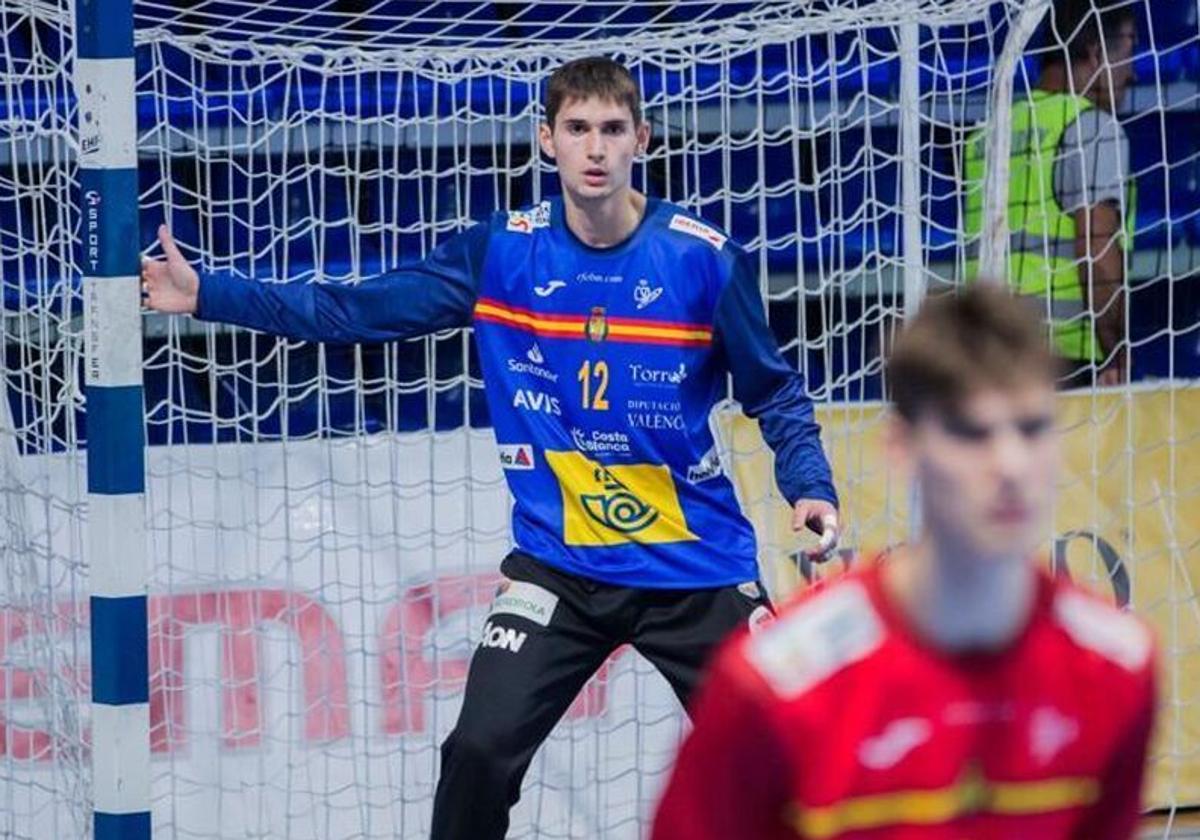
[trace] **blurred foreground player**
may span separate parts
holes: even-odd
[[[693,710],[695,730],[684,745],[658,814],[652,840],[735,840],[741,838],[886,838],[893,840],[986,840],[992,838],[1105,840],[1131,837],[1137,820],[1146,752],[1154,708],[1152,637],[1139,620],[1048,574],[1030,558],[1048,528],[1060,450],[1054,415],[1055,367],[1034,316],[993,284],[976,284],[960,296],[931,300],[898,342],[888,368],[893,404],[887,444],[893,463],[916,478],[925,528],[918,542],[792,605],[757,636],[740,636],[722,650]]]

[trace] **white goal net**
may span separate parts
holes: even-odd
[[[474,220],[557,193],[554,171],[535,146],[544,78],[561,60],[602,52],[625,61],[642,87],[654,141],[634,170],[637,188],[684,205],[724,228],[757,258],[772,327],[818,403],[848,520],[846,560],[904,538],[907,494],[891,482],[876,448],[884,348],[914,294],[961,281],[973,246],[964,223],[964,140],[979,125],[1009,130],[991,117],[998,56],[1026,4],[1017,0],[805,0],[801,2],[401,2],[397,0],[134,0],[141,244],[165,221],[192,262],[259,281],[354,283],[420,256]],[[506,493],[469,330],[383,346],[315,346],[191,320],[146,315],[144,353],[153,831],[162,838],[417,838],[427,835],[440,743],[455,720],[466,669],[510,542]],[[73,5],[67,0],[0,0],[0,267],[4,393],[0,422],[0,836],[24,838],[84,836],[90,829],[87,493],[82,304],[75,256],[81,229],[78,116],[72,85]],[[1200,608],[1191,582],[1200,571],[1200,485],[1188,463],[1200,455],[1200,400],[1187,378],[1200,376],[1200,35],[1196,0],[1130,0],[1137,16],[1136,81],[1118,114],[1132,140],[1128,178],[1139,183],[1135,233],[1126,254],[1127,333],[1136,381],[1110,390],[1084,389],[1068,399],[1070,471],[1054,544],[1071,574],[1117,590],[1157,624],[1165,653],[1164,710],[1154,761],[1153,805],[1200,805]],[[631,650],[617,651],[537,754],[513,817],[512,838],[634,838],[643,836],[685,723],[668,685]],[[776,594],[801,582],[754,425],[725,419],[725,441],[742,498],[759,530],[764,578]],[[1019,101],[1036,86],[1040,54],[1032,43],[999,82]]]

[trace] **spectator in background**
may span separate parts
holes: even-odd
[[[1009,279],[1019,295],[1033,298],[1051,322],[1056,349],[1071,365],[1066,387],[1119,384],[1127,380],[1128,354],[1125,326],[1125,222],[1133,219],[1134,189],[1129,174],[1129,143],[1114,114],[1130,85],[1136,33],[1133,7],[1108,0],[1057,0],[1046,26],[1047,36],[1038,86],[1027,99],[1017,98],[1013,105],[1008,214],[1010,233]],[[965,160],[967,195],[965,222],[967,237],[977,242],[984,225],[982,188],[987,131],[982,130],[968,138]],[[974,279],[979,264],[973,258],[967,265],[968,279]]]

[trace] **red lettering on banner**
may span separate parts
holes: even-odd
[[[581,691],[567,711],[566,719],[577,720],[602,716],[608,710],[608,684],[611,671],[619,659],[633,649],[628,645],[622,645],[613,651]]]
[[[441,622],[453,613],[472,607],[482,610],[489,605],[503,576],[491,572],[466,575],[447,576],[408,588],[401,597],[400,603],[387,612],[381,628],[380,663],[384,713],[383,729],[386,734],[418,733],[426,730],[425,701],[432,694],[448,695],[461,688],[465,682],[470,655],[455,657],[435,656],[432,663],[426,653],[428,634]],[[608,682],[611,668],[630,648],[622,645],[604,662],[569,708],[565,717],[574,720],[595,717],[606,713],[608,705]]]
[[[386,613],[381,630],[380,665],[384,710],[383,729],[388,735],[425,731],[425,698],[436,689],[445,692],[455,691],[465,682],[470,657],[435,656],[432,663],[425,653],[427,636],[437,623],[449,615],[473,606],[482,608],[489,604],[503,577],[495,572],[478,574],[447,576],[409,588],[402,595],[399,603]]]
[[[169,750],[181,745],[185,729],[183,640],[187,626],[216,625],[220,630],[223,742],[230,747],[256,746],[261,742],[262,730],[260,624],[275,623],[288,627],[299,641],[306,739],[313,740],[334,740],[351,734],[344,643],[339,629],[322,604],[305,595],[276,589],[218,591],[150,598],[151,740],[153,750]]]
[[[52,616],[45,615],[46,604],[30,610],[11,609],[0,612],[0,663],[9,663],[15,658],[11,649],[28,636],[32,636],[31,643],[40,646],[40,653],[48,660],[51,654],[43,640],[48,637],[55,639],[70,636],[73,628],[80,636],[87,633],[88,611],[86,601],[78,605],[64,604],[57,605]],[[7,711],[14,703],[26,705],[31,713],[44,719],[43,706],[36,702],[45,696],[50,677],[44,669],[19,667],[11,664],[0,664],[0,709]],[[55,739],[51,732],[33,725],[13,722],[5,715],[0,715],[0,755],[22,760],[48,760],[54,757]],[[55,702],[70,704],[87,699],[89,693],[90,673],[83,667],[77,670],[62,664],[59,671],[67,696],[58,697]],[[59,740],[74,739],[81,734],[87,739],[87,733],[59,733]],[[74,744],[73,749],[81,749],[84,745]]]
[[[237,589],[149,597],[150,738],[152,752],[162,754],[186,745],[188,703],[205,691],[194,682],[185,685],[185,640],[199,628],[215,627],[220,648],[221,736],[226,747],[243,748],[261,744],[264,730],[262,625],[277,624],[287,628],[298,644],[304,714],[304,733],[306,740],[336,740],[350,735],[350,708],[344,643],[339,627],[323,604],[305,594],[277,589]],[[449,617],[472,606],[486,611],[503,576],[493,572],[442,577],[407,589],[382,621],[379,657],[384,709],[383,728],[388,735],[426,732],[425,702],[432,694],[447,696],[463,688],[471,652],[446,657],[428,650],[429,634]],[[11,608],[0,613],[0,755],[25,760],[47,760],[53,757],[56,742],[41,702],[50,682],[44,669],[51,658],[43,655],[48,641],[86,639],[89,616],[87,599],[76,604],[57,604],[53,614]],[[569,708],[567,719],[586,719],[607,713],[612,665],[631,648],[622,645],[608,658]],[[90,665],[58,665],[60,703],[86,703],[90,689]],[[57,738],[70,740],[75,750],[90,740],[90,733],[63,732]],[[39,644],[37,651],[20,650],[22,644]],[[12,720],[14,708],[29,711]]]
[[[185,628],[212,624],[220,628],[223,738],[227,746],[240,747],[260,744],[262,734],[260,624],[277,623],[288,627],[299,641],[307,740],[335,740],[351,733],[344,646],[338,627],[321,604],[304,594],[271,589],[219,591],[149,598],[149,639],[151,748],[155,752],[167,752],[183,745],[186,726],[184,671]],[[13,646],[32,634],[42,646],[46,640],[86,634],[89,613],[87,600],[74,604],[59,604],[48,628],[44,614],[12,609],[0,613],[0,662],[11,661]],[[49,759],[53,749],[53,734],[30,725],[18,725],[0,715],[0,754],[20,759]],[[14,703],[34,701],[43,696],[48,680],[44,670],[0,664],[0,707],[7,709]],[[65,665],[60,672],[75,697],[65,697],[59,702],[85,702],[90,690],[90,668],[81,665],[77,672]]]

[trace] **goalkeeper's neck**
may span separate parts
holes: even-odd
[[[575,237],[591,248],[608,248],[618,245],[630,237],[639,225],[644,215],[647,203],[646,196],[630,187],[610,195],[598,198],[580,198],[564,190],[563,198],[566,224]]]

